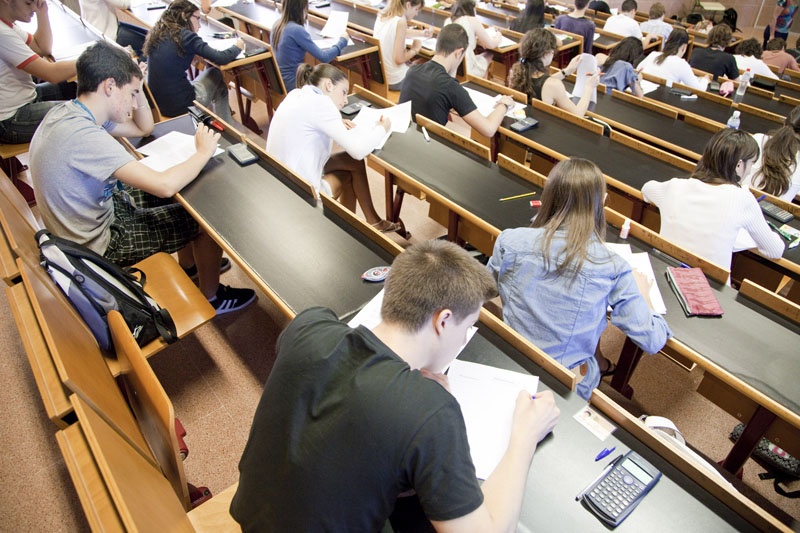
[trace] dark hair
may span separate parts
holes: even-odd
[[[135,79],[142,80],[142,72],[136,63],[124,49],[109,44],[103,41],[97,41],[86,49],[79,57],[76,64],[77,76],[77,95],[95,92],[103,81],[112,78],[119,87],[128,84]]]
[[[411,332],[419,331],[434,314],[444,309],[450,309],[455,319],[460,322],[479,309],[487,301],[497,295],[496,282],[483,265],[468,254],[464,249],[453,243],[436,239],[432,239],[409,247],[395,258],[384,286],[384,296],[381,309],[382,318],[388,322],[399,325]]]
[[[435,54],[449,55],[460,48],[466,49],[468,45],[468,35],[466,31],[461,25],[452,23],[443,27],[437,38]]]
[[[348,77],[339,69],[327,63],[321,63],[314,66],[305,63],[301,63],[296,70],[296,86],[300,88],[306,85],[318,86],[323,79],[329,79],[335,84],[341,81],[347,81]]]
[[[511,26],[511,30],[524,33],[532,29],[544,27],[544,19],[545,5],[543,0],[527,0],[524,12],[518,17],[514,21]]]
[[[589,0],[574,0],[574,2],[575,8],[579,10],[587,7],[589,3]]]
[[[766,46],[766,50],[773,51],[786,49],[786,41],[781,38],[773,38],[768,41]]]
[[[755,38],[751,38],[743,41],[736,47],[735,52],[737,55],[750,56],[760,59],[763,51],[762,46]]]
[[[284,29],[288,23],[293,22],[299,25],[303,26],[307,17],[308,0],[283,0],[281,18],[272,30],[271,41],[273,50],[277,52]]]
[[[634,0],[624,0],[621,5],[619,12],[624,13],[632,11],[636,11],[638,8],[638,3]]]
[[[796,106],[785,119],[784,126],[770,133],[768,140],[763,144],[762,163],[761,168],[753,177],[753,186],[775,196],[780,196],[788,190],[791,184],[792,173],[795,169],[797,155],[800,150],[800,106]]]
[[[713,27],[708,34],[707,43],[709,48],[716,46],[723,48],[727,47],[731,40],[732,34],[730,27],[724,24],[720,24]]]
[[[154,49],[163,41],[168,40],[172,40],[176,45],[180,54],[184,56],[184,51],[180,34],[182,29],[191,29],[191,25],[190,20],[194,13],[199,12],[199,7],[188,0],[174,0],[166,9],[146,37],[142,52],[144,56],[149,56]]]
[[[475,0],[457,0],[457,2],[452,6],[450,19],[453,23],[459,18],[463,16],[475,16],[475,10],[476,4]]]
[[[705,147],[703,154],[691,176],[705,183],[720,184],[729,183],[739,185],[741,179],[736,172],[736,167],[739,162],[754,159],[759,155],[759,147],[755,140],[746,132],[730,128],[724,128],[713,135]]]
[[[659,2],[655,2],[650,8],[648,15],[649,19],[654,20],[652,19],[657,19],[665,15],[665,6]]]
[[[532,75],[536,73],[547,73],[547,67],[543,64],[542,59],[548,52],[557,50],[558,42],[554,34],[545,28],[539,28],[527,32],[521,41],[519,49],[520,60],[512,66],[509,76],[509,85],[512,89],[526,93],[531,99],[534,94]]]
[[[800,36],[799,36],[795,44],[795,49],[800,49]]]
[[[688,32],[682,28],[674,28],[665,43],[662,51],[660,55],[655,58],[655,63],[659,65],[663,64],[667,57],[674,55],[677,55],[679,50],[682,45],[688,45],[689,39]]]
[[[588,257],[588,245],[593,238],[603,241],[605,237],[606,222],[603,207],[606,190],[605,180],[598,166],[591,161],[579,158],[573,158],[560,161],[555,165],[548,176],[542,195],[542,204],[530,227],[544,229],[541,245],[545,267],[549,269],[550,257],[550,245],[555,234],[559,229],[566,230],[566,242],[563,254],[563,261],[556,266],[556,274],[567,274],[574,279],[578,274]]]
[[[608,72],[613,64],[618,61],[628,62],[635,67],[641,59],[643,52],[643,48],[642,41],[635,37],[626,37],[617,44],[612,50],[602,68],[603,72]]]

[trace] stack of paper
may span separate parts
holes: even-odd
[[[144,146],[137,149],[141,154],[149,156],[140,161],[150,168],[157,171],[163,171],[177,164],[184,162],[196,152],[194,136],[175,131],[172,131]],[[214,155],[215,156],[224,151],[218,147]]]
[[[667,312],[665,304],[661,293],[656,281],[652,265],[650,261],[649,254],[645,252],[633,253],[629,244],[624,244],[606,243],[607,247],[624,259],[629,263],[632,269],[639,272],[645,276],[650,289],[648,296],[653,312],[663,315]]]
[[[493,111],[502,95],[492,96],[470,88],[466,86],[466,89],[479,111],[482,115],[487,116]],[[506,113],[507,117],[516,118],[513,112],[519,109],[524,109],[526,105],[515,102],[513,108],[508,109]]]

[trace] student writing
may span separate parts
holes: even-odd
[[[413,59],[421,49],[422,44],[418,37],[429,38],[432,34],[430,30],[416,30],[408,28],[408,22],[418,15],[423,6],[423,0],[391,0],[379,13],[374,24],[373,35],[380,41],[381,53],[389,89],[396,91],[400,90],[408,68],[407,63]],[[410,48],[406,47],[406,38],[414,38],[413,43]]]

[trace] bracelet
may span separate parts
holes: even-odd
[[[565,70],[563,69],[561,69],[560,72],[562,76],[562,79],[565,79],[567,76],[567,74]]]

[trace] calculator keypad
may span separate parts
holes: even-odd
[[[626,473],[625,471],[618,468],[614,470],[589,492],[589,496],[596,505],[605,513],[610,517],[618,518],[643,490],[645,485]]]

